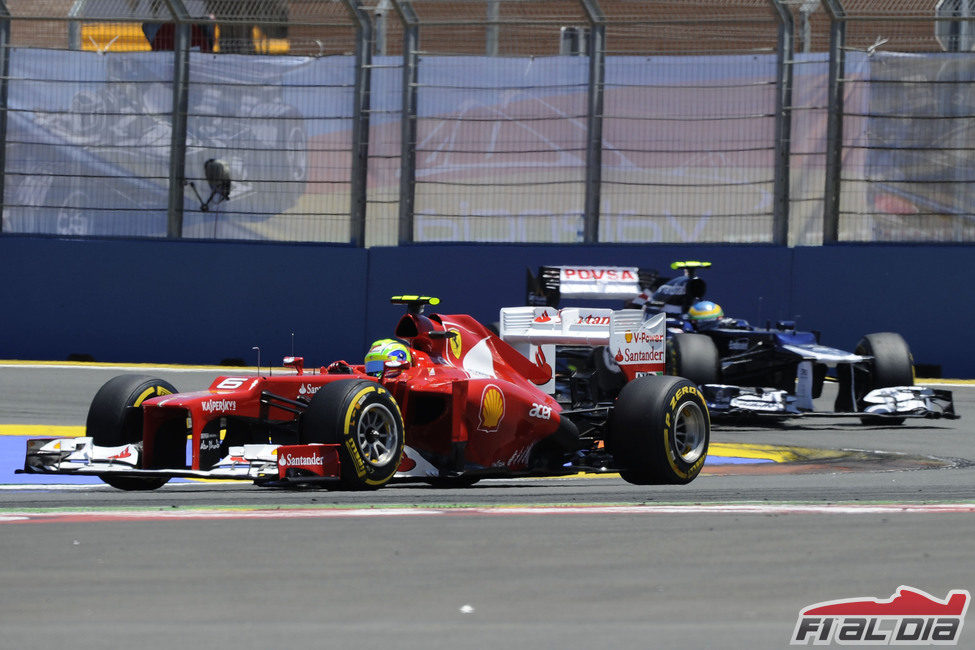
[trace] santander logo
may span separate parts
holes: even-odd
[[[279,456],[278,461],[279,466],[283,467],[294,466],[322,466],[324,462],[324,458],[319,454],[314,452],[309,456],[298,456],[287,453]]]

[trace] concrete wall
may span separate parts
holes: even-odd
[[[500,306],[523,304],[526,269],[546,264],[603,264],[643,266],[669,273],[669,262],[680,259],[710,260],[715,265],[705,273],[710,296],[730,314],[762,325],[767,320],[796,319],[800,327],[822,331],[824,344],[850,349],[868,331],[899,331],[909,340],[917,363],[942,365],[944,376],[975,377],[975,348],[967,340],[975,315],[975,302],[968,296],[966,271],[975,264],[975,248],[963,246],[850,246],[795,248],[725,245],[670,246],[422,245],[361,250],[342,246],[152,241],[81,241],[4,236],[0,238],[1,302],[4,314],[0,323],[0,359],[64,359],[73,354],[86,354],[100,361],[215,363],[230,357],[256,363],[253,346],[260,346],[265,364],[291,353],[291,333],[296,351],[310,367],[338,358],[359,359],[369,341],[389,335],[403,309],[389,304],[388,297],[402,292],[438,295],[443,313],[470,313],[484,322],[497,321]]]

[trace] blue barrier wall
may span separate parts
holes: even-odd
[[[101,361],[216,363],[228,357],[256,362],[255,344],[261,346],[265,364],[291,353],[292,331],[296,350],[311,367],[339,357],[357,361],[370,340],[390,335],[403,308],[388,304],[389,295],[415,293],[439,296],[443,313],[469,313],[485,322],[497,321],[499,307],[524,303],[526,270],[544,265],[591,264],[641,266],[670,274],[669,262],[680,259],[710,260],[715,266],[703,272],[711,297],[730,314],[762,325],[768,320],[795,319],[801,328],[821,330],[823,343],[849,349],[868,331],[899,331],[910,342],[917,363],[942,365],[944,376],[975,377],[975,351],[968,342],[975,307],[966,290],[967,271],[975,260],[975,248],[963,246],[848,246],[793,248],[735,245],[652,246],[420,245],[362,250],[342,246],[151,241],[83,241],[0,236],[3,317],[0,323],[0,359],[65,359],[71,354],[87,354]]]
[[[280,363],[281,357],[291,352],[291,336],[294,332],[296,353],[305,355],[310,365],[335,356],[341,351],[361,349],[365,342],[360,325],[365,308],[367,251],[346,247],[250,244],[149,240],[90,241],[0,237],[0,266],[4,279],[0,293],[4,314],[0,328],[0,359],[65,359],[72,354],[87,354],[100,361],[215,363],[227,358],[240,358],[252,366],[258,357],[252,346],[262,347],[263,362]]]
[[[975,378],[975,346],[971,343],[975,312],[975,304],[969,284],[969,272],[975,268],[975,246],[841,245],[830,247],[797,248],[794,252],[794,271],[791,288],[792,308],[803,325],[823,331],[823,342],[839,347],[852,348],[863,334],[879,331],[900,332],[909,343],[916,363],[941,365],[943,377]]]

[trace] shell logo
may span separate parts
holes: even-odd
[[[462,342],[460,332],[456,329],[448,329],[447,331],[456,333],[455,335],[449,338],[449,346],[451,351],[455,358],[460,359],[462,354]]]
[[[485,432],[492,433],[497,431],[503,418],[505,409],[503,392],[494,384],[488,384],[484,389],[482,393],[479,412],[480,422],[477,429]]]
[[[633,333],[630,331],[626,331],[624,335],[625,337],[625,341],[628,343],[632,343],[633,339]]]

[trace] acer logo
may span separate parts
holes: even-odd
[[[597,325],[609,325],[611,320],[610,316],[601,316],[588,315],[584,316],[580,316],[576,324]]]
[[[532,417],[544,420],[551,420],[552,408],[546,405],[536,403],[532,403],[529,413],[529,417]]]

